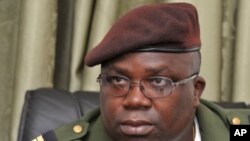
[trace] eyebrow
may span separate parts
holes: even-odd
[[[157,70],[154,66],[154,68],[150,67],[149,68],[145,68],[145,71],[150,73],[153,74],[161,74],[163,72],[168,72],[169,74],[169,69],[168,69],[165,67],[160,67],[159,69],[159,66]]]
[[[164,72],[166,74],[172,75],[170,74],[172,74],[170,70],[171,69],[169,69],[166,67],[162,66],[158,66],[156,70],[156,67],[150,67],[144,68],[146,73],[150,74],[151,75],[156,75],[160,74]],[[128,69],[120,67],[113,65],[111,66],[110,66],[108,70],[111,70],[111,72],[113,71],[122,75],[129,75],[130,71]]]
[[[129,71],[127,69],[119,67],[113,65],[111,66],[110,66],[108,70],[112,70],[109,72],[113,72],[124,75],[128,75],[129,73]]]

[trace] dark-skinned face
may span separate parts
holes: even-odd
[[[196,109],[199,104],[199,99],[205,84],[204,80],[200,77],[197,77],[193,80],[189,81],[186,83],[174,88],[171,94],[164,97],[152,99],[147,97],[143,94],[138,86],[132,86],[126,96],[113,96],[116,94],[101,92],[100,104],[103,124],[108,134],[116,141],[193,141],[193,121]],[[160,53],[141,53],[128,53],[104,65],[102,69],[102,74],[111,75],[120,75],[129,78],[131,82],[138,82],[145,77],[160,76],[171,78],[175,82],[186,78],[196,73],[192,63],[192,57],[187,53],[180,54]]]

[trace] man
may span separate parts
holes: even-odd
[[[230,124],[249,124],[248,116],[250,115],[249,110],[233,111],[227,111],[211,103],[204,100],[200,100],[205,84],[205,80],[199,75],[201,58],[200,53],[201,43],[197,11],[194,6],[185,3],[153,4],[139,7],[129,12],[121,18],[115,23],[99,45],[87,54],[84,62],[90,67],[101,64],[101,73],[97,80],[100,84],[100,109],[95,110],[87,115],[81,120],[46,133],[35,140],[41,139],[52,141],[69,141],[73,140],[92,141],[200,141],[229,141],[229,128]]]

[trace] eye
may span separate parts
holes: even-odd
[[[168,80],[169,79],[158,77],[153,77],[148,79],[149,82],[148,83],[153,86],[156,87],[163,87],[167,86],[172,82]]]
[[[126,78],[122,76],[106,76],[106,81],[111,84],[116,85],[121,85],[129,83],[128,82],[127,78]]]

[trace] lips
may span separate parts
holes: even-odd
[[[126,135],[140,136],[149,134],[153,129],[154,127],[151,123],[146,121],[140,120],[127,120],[125,121],[120,124],[120,128],[122,132]]]

